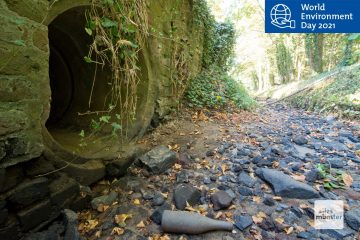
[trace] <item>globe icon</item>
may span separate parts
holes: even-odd
[[[288,22],[291,18],[291,11],[288,6],[287,6],[283,4],[277,4],[271,9],[271,13],[270,14],[272,22],[279,23]]]

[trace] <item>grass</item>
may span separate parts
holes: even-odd
[[[313,89],[307,90],[295,95],[288,100],[293,105],[309,110],[325,114],[333,114],[339,117],[353,119],[360,119],[360,67],[347,69],[328,79],[322,84]]]

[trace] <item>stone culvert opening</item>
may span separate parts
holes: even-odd
[[[97,119],[100,117],[93,114],[78,115],[81,113],[101,111],[105,111],[110,103],[106,102],[111,88],[111,70],[107,67],[100,67],[96,68],[95,64],[89,64],[84,61],[84,56],[87,56],[92,39],[85,31],[86,19],[85,14],[89,6],[79,6],[63,11],[59,10],[59,13],[48,23],[50,49],[49,68],[50,83],[52,95],[50,114],[46,124],[48,140],[50,148],[57,147],[69,152],[74,153],[84,158],[102,158],[105,153],[108,159],[111,154],[115,155],[119,150],[119,144],[113,142],[97,142],[93,146],[91,142],[87,147],[79,147],[81,139],[79,133],[83,130],[88,133],[92,119]],[[147,50],[143,49],[139,57],[140,77],[140,83],[138,86],[138,102],[136,119],[130,126],[126,126],[128,134],[128,138],[124,143],[128,142],[135,137],[143,134],[148,126],[153,115],[155,102],[153,93],[154,88],[149,71],[150,62],[148,57]],[[89,107],[89,101],[91,90],[93,88],[91,105]],[[110,134],[110,129],[103,131],[104,136]],[[95,77],[95,84],[92,86]]]

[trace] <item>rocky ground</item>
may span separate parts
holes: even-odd
[[[72,212],[66,212],[67,220],[66,233],[70,239],[100,239],[104,240],[127,239],[148,239],[155,240],[178,239],[258,239],[358,239],[360,223],[360,177],[359,173],[360,155],[360,128],[358,123],[338,121],[332,117],[323,117],[278,104],[251,114],[246,112],[229,114],[213,112],[184,113],[181,118],[169,122],[139,141],[152,150],[137,160],[129,170],[127,175],[120,179],[105,180],[88,189],[83,189],[84,194],[92,195],[91,207],[76,215]],[[217,231],[199,235],[171,234],[163,233],[160,226],[162,213],[165,209],[197,212],[208,217],[233,222],[235,226],[232,232]],[[316,199],[343,200],[345,204],[345,228],[341,230],[315,230],[313,218],[314,213],[313,206]]]

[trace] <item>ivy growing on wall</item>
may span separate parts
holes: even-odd
[[[276,48],[276,58],[277,68],[278,72],[282,79],[282,83],[286,83],[290,82],[291,78],[292,66],[292,59],[290,51],[288,50],[283,41],[284,40],[281,40],[277,43]]]
[[[191,106],[196,107],[203,107],[216,108],[228,105],[233,105],[240,108],[250,108],[255,103],[248,94],[244,87],[229,76],[228,72],[231,67],[234,54],[235,37],[235,30],[232,22],[227,22],[220,23],[216,21],[209,8],[205,0],[193,0],[194,25],[198,28],[203,28],[204,33],[204,37],[202,61],[202,72],[192,80],[186,92],[185,96]]]

